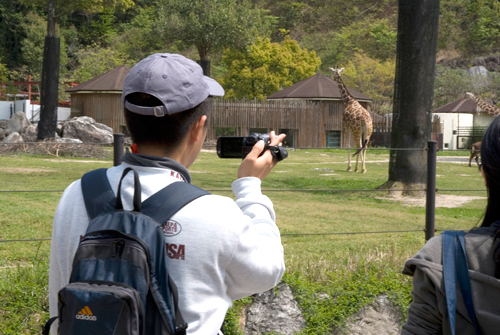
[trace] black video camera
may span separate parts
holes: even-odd
[[[269,134],[253,133],[246,137],[219,137],[217,141],[217,153],[220,158],[240,158],[244,159],[258,141],[262,139],[265,143],[265,147],[260,155],[264,154],[264,151],[269,149],[274,158],[278,161],[280,161],[288,157],[288,152],[283,146],[269,146],[270,140]]]

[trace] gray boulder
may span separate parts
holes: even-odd
[[[468,69],[469,74],[475,77],[479,77],[485,79],[485,80],[491,78],[491,75],[487,69],[483,66],[475,66]]]
[[[22,136],[17,132],[12,132],[5,138],[4,138],[3,142],[6,143],[17,143],[24,142],[24,140]]]
[[[9,120],[7,119],[3,120],[0,120],[0,129],[5,129],[3,130],[7,129],[8,124]]]
[[[375,302],[361,309],[356,313],[350,316],[347,320],[346,324],[342,327],[335,329],[333,335],[388,335],[399,334],[402,323],[402,314],[398,308],[389,300],[387,294],[382,294],[376,298]]]
[[[60,137],[62,137],[63,130],[64,124],[64,122],[60,122],[62,123],[58,123],[56,127],[56,135]]]
[[[27,119],[26,115],[22,112],[16,112],[8,122],[7,127],[8,131],[22,133],[25,128],[31,125],[30,121]]]
[[[1,141],[6,137],[10,134],[9,133],[6,129],[0,128],[0,141]]]
[[[64,123],[63,129],[62,130],[63,138],[67,138],[80,139],[83,143],[106,144],[113,144],[113,129],[101,123],[97,123],[93,118],[84,116],[85,117],[76,117]]]
[[[25,130],[22,133],[22,137],[23,137],[25,142],[36,142],[37,140],[38,130],[38,126],[33,124],[23,129]]]
[[[72,138],[55,138],[55,142],[60,143],[78,144],[84,143],[81,140]]]
[[[285,283],[281,283],[275,288],[255,296],[252,304],[248,309],[246,315],[245,335],[254,335],[266,333],[281,334],[291,335],[299,332],[305,327],[305,320],[300,310],[289,286]]]

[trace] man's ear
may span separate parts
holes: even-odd
[[[191,129],[190,136],[191,134],[191,138],[194,142],[198,142],[200,140],[204,140],[205,130],[205,125],[207,120],[207,116],[206,115],[202,115],[194,124]]]

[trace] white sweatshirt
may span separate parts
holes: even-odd
[[[232,185],[236,202],[230,198],[214,195],[203,196],[188,204],[170,219],[174,221],[172,233],[165,236],[168,250],[168,265],[171,276],[179,290],[179,307],[184,319],[189,325],[187,334],[216,335],[221,326],[228,308],[232,306],[232,301],[257,293],[263,292],[275,286],[282,278],[285,268],[280,233],[275,223],[275,215],[272,203],[260,190],[261,181],[257,178],[248,177],[235,180]],[[72,262],[80,237],[85,234],[89,221],[83,200],[80,179],[71,184],[62,195],[54,217],[50,263],[49,292],[50,316],[57,316],[57,292],[68,283],[71,272]],[[176,171],[163,168],[135,166],[124,163],[107,170],[107,177],[116,196],[119,180],[125,167],[132,167],[138,172],[142,188],[142,201],[169,184],[182,178]],[[122,198],[125,210],[132,210],[133,180],[132,173],[129,173],[122,182]],[[57,321],[52,328],[53,335],[57,325]]]

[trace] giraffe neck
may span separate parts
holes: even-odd
[[[349,93],[343,81],[340,76],[336,79],[336,80],[338,84],[339,90],[341,94],[341,97],[343,101],[346,106],[354,99]]]
[[[500,108],[486,102],[475,95],[472,95],[473,99],[475,102],[480,108],[486,112],[491,115],[496,116],[500,114]]]

